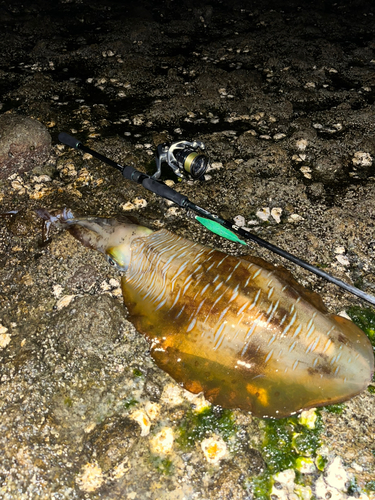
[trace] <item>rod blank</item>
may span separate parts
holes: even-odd
[[[152,178],[146,174],[139,171],[130,166],[123,166],[89,148],[73,137],[63,132],[58,137],[61,142],[73,148],[84,151],[122,172],[123,176],[128,179],[140,184],[146,189],[158,195],[171,201],[184,208],[189,209],[200,215],[216,222],[246,239],[254,242],[260,246],[273,252],[318,276],[323,278],[341,288],[374,305],[375,305],[375,297],[353,286],[348,284],[317,267],[304,261],[284,250],[241,228],[233,224],[229,221],[222,219],[190,201],[186,196],[182,195],[165,184]]]

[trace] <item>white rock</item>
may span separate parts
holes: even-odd
[[[60,296],[63,290],[63,287],[61,285],[57,284],[58,285],[54,285],[53,288],[52,292],[56,299],[58,299]]]
[[[74,299],[75,295],[65,295],[57,301],[56,306],[57,310],[60,310],[65,307],[69,306],[69,305],[73,299]]]
[[[145,405],[145,410],[148,416],[151,420],[153,420],[159,415],[161,406],[160,404],[154,402],[148,401]]]
[[[364,167],[371,166],[373,158],[372,157],[369,153],[360,151],[357,151],[352,159],[353,164],[360,167]]]
[[[276,222],[278,223],[282,222],[281,221],[282,208],[278,207],[276,207],[271,210],[271,215]]]
[[[0,334],[5,334],[8,330],[8,328],[0,324]]]
[[[174,384],[170,383],[171,384],[168,384],[164,387],[163,392],[161,396],[161,401],[170,406],[176,406],[180,404],[184,401],[182,395],[182,389]]]
[[[82,473],[77,476],[76,481],[77,485],[82,491],[89,492],[93,492],[99,488],[103,484],[104,480],[104,475],[102,470],[97,463],[87,463],[83,468]]]
[[[327,484],[324,480],[323,476],[320,476],[315,484],[315,494],[317,499],[325,500],[328,498],[331,500],[343,500],[347,497],[343,493],[332,487]]]
[[[246,222],[244,217],[241,215],[237,215],[237,216],[233,218],[233,219],[235,223],[238,227],[242,227],[244,226]]]
[[[350,264],[350,262],[347,256],[340,254],[338,255],[336,255],[336,259],[341,265],[345,266],[349,266]]]
[[[6,347],[11,341],[11,335],[6,333],[0,333],[0,349],[2,349]],[[6,327],[1,327],[4,328]]]
[[[141,436],[146,436],[149,434],[151,425],[149,418],[145,412],[144,410],[137,410],[131,414],[130,418],[135,421],[140,425],[141,429]]]
[[[208,172],[212,170],[218,170],[222,168],[223,167],[223,163],[221,162],[212,162],[214,163],[210,163],[207,169],[207,173]]]
[[[262,209],[257,211],[256,214],[256,216],[260,219],[264,221],[267,221],[269,218],[271,213],[269,208],[267,207],[263,207]]]
[[[289,218],[288,217],[288,222],[295,223],[295,222],[299,222],[306,219],[303,218],[303,217],[298,214],[291,214]]]
[[[122,204],[121,207],[124,211],[129,211],[134,209],[135,207],[135,205],[133,203],[129,202]]]
[[[345,252],[345,247],[341,246],[339,246],[335,248],[334,251],[335,254],[344,254]]]
[[[282,139],[286,137],[286,134],[282,133],[278,133],[274,135],[273,138],[274,140],[278,140],[277,141]]]
[[[341,457],[336,457],[328,466],[326,469],[325,480],[328,485],[338,490],[342,491],[346,491],[347,488],[346,485],[350,479],[348,474],[343,465]]]
[[[275,480],[284,486],[287,486],[292,492],[294,488],[295,472],[293,469],[287,469],[278,473],[273,476]]]
[[[300,139],[296,141],[296,148],[301,151],[304,151],[306,148],[308,144],[308,141],[305,139]]]
[[[312,408],[308,410],[306,410],[301,412],[298,418],[299,423],[310,429],[314,429],[317,418],[316,408]]]
[[[152,452],[158,454],[168,454],[172,452],[174,441],[174,434],[173,429],[169,427],[165,427],[157,434],[150,440],[150,447]]]
[[[351,319],[349,315],[343,310],[339,312],[338,311],[338,316],[344,317],[345,318],[351,321]]]
[[[300,168],[300,170],[303,174],[305,178],[311,179],[312,177],[311,172],[311,168],[306,166],[304,166]]]
[[[134,206],[138,209],[141,208],[143,208],[147,206],[147,201],[144,199],[139,198],[135,198],[133,201]]]

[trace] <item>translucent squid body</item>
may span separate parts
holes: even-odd
[[[66,229],[84,245],[99,250],[126,275],[122,279],[122,289],[130,320],[150,343],[152,356],[158,366],[169,374],[186,389],[194,393],[203,392],[206,398],[213,404],[250,411],[257,417],[284,417],[308,408],[342,402],[363,391],[370,382],[374,369],[374,352],[367,335],[348,319],[328,313],[319,296],[304,289],[284,270],[278,270],[261,259],[231,256],[222,252],[177,236],[165,230],[153,232],[147,228],[110,219],[89,217],[76,218],[66,209],[55,216],[40,208],[38,215],[53,225]]]

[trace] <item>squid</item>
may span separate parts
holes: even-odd
[[[371,381],[374,370],[374,352],[371,344],[364,332],[348,319],[328,312],[320,297],[300,286],[286,269],[276,267],[259,258],[244,256],[237,257],[178,236],[164,229],[156,231],[122,220],[93,217],[75,217],[70,210],[65,209],[53,214],[43,208],[36,212],[48,224],[67,230],[85,246],[103,252],[108,262],[124,273],[122,279],[122,291],[129,318],[136,328],[150,343],[151,355],[157,365],[188,391],[196,394],[202,392],[208,401],[225,408],[242,409],[262,418],[281,418],[315,407],[343,402],[364,391]]]

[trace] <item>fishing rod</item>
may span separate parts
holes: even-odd
[[[62,143],[72,148],[86,152],[103,162],[119,170],[125,178],[141,185],[146,189],[176,204],[185,209],[190,210],[198,214],[195,219],[212,232],[232,241],[245,245],[248,244],[238,236],[251,241],[284,258],[368,302],[375,305],[375,297],[331,275],[319,268],[301,259],[234,224],[214,214],[190,201],[188,197],[179,193],[158,179],[161,172],[161,161],[167,161],[178,177],[186,177],[187,173],[196,179],[201,179],[208,166],[208,159],[204,152],[205,149],[203,143],[197,141],[193,142],[181,141],[172,145],[164,144],[158,146],[156,159],[157,171],[154,176],[150,176],[130,166],[124,166],[112,160],[84,145],[77,139],[62,131],[58,137]]]

